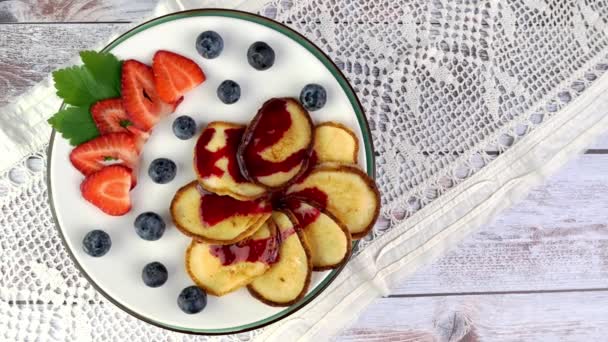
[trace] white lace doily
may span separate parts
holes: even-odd
[[[275,0],[262,10],[261,14],[285,23],[307,36],[329,54],[354,86],[367,114],[375,143],[378,181],[383,197],[382,220],[360,246],[359,252],[386,232],[397,228],[425,207],[491,163],[533,131],[559,114],[561,109],[581,95],[608,67],[608,26],[608,1],[519,0],[515,1],[433,0],[394,1],[340,0]],[[183,341],[203,338],[168,332],[139,321],[118,309],[99,295],[76,270],[57,235],[48,205],[45,178],[45,150],[40,150],[0,176],[0,340],[42,340],[107,341]],[[221,338],[230,341],[252,340],[257,332]]]

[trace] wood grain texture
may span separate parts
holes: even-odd
[[[140,21],[151,13],[158,0],[5,0],[0,2],[0,23],[23,22],[74,22],[117,21]]]
[[[538,294],[519,294],[484,296],[458,296],[415,298],[382,298],[373,303],[352,326],[337,337],[336,341],[393,341],[429,342],[552,341],[603,341],[608,333],[608,316],[605,309],[608,304],[608,292],[585,292],[581,293]]]
[[[0,25],[0,107],[7,104],[15,97],[20,95],[45,77],[52,71],[67,63],[75,57],[80,50],[90,48],[108,39],[116,30],[129,28],[131,24],[83,24],[25,25],[11,24],[7,25]]]
[[[608,155],[583,155],[572,161],[543,185],[531,191],[525,200],[502,214],[496,221],[468,237],[450,252],[431,265],[421,269],[393,290],[393,294],[404,294],[505,291],[602,288],[608,286]]]

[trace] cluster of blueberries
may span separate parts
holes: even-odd
[[[165,222],[158,214],[151,212],[146,212],[137,216],[134,222],[135,230],[139,237],[148,241],[156,241],[163,236],[166,226]],[[271,68],[275,61],[275,52],[266,42],[254,42],[247,51],[247,61],[254,69],[262,71]],[[189,314],[198,313],[205,308],[207,301],[207,294],[197,286],[190,286],[183,289],[179,295],[177,302],[180,309]],[[86,234],[83,240],[83,250],[92,257],[100,257],[104,255],[110,250],[112,243],[110,235],[101,230],[93,230]],[[201,56],[208,59],[216,58],[221,54],[224,44],[222,37],[215,31],[205,31],[199,35],[196,41],[196,49]],[[164,184],[171,182],[176,176],[177,167],[174,162],[166,158],[159,158],[152,161],[148,169],[148,174],[155,183]],[[300,93],[300,102],[307,110],[312,111],[318,110],[325,105],[327,97],[326,90],[318,84],[307,84]],[[162,263],[155,261],[144,266],[141,277],[145,285],[155,288],[164,285],[168,278],[168,270]],[[182,140],[189,140],[195,135],[197,128],[195,120],[186,114],[175,119],[172,126],[172,130],[176,137]],[[240,100],[241,92],[239,84],[231,80],[224,80],[217,89],[217,96],[224,104],[232,104]]]
[[[163,236],[166,226],[165,222],[158,214],[151,212],[146,212],[137,216],[134,225],[136,233],[143,239],[149,241],[155,241],[159,239]],[[189,314],[197,313],[201,311],[205,308],[207,301],[207,295],[203,290],[196,286],[190,286],[183,289],[178,297],[177,303],[181,310]],[[93,230],[85,235],[83,242],[83,249],[89,255],[95,257],[100,257],[106,254],[111,248],[112,242],[109,234],[101,230]],[[143,267],[141,275],[144,284],[150,287],[155,288],[164,285],[168,278],[168,273],[167,268],[161,263],[156,261],[147,264]]]
[[[134,224],[135,231],[140,238],[149,241],[159,240],[165,232],[166,224],[161,216],[153,212],[144,212],[136,217]],[[185,312],[190,314],[197,313],[203,310],[207,302],[207,294],[197,286],[189,286],[182,290],[178,297],[178,306]],[[101,230],[93,230],[86,234],[83,240],[83,250],[92,257],[100,257],[104,255],[110,250],[112,243],[109,234]],[[147,173],[156,184],[167,184],[175,178],[177,166],[174,162],[166,158],[158,158],[151,162]],[[155,288],[164,285],[168,278],[168,270],[162,263],[155,261],[144,266],[141,276],[145,285]],[[180,139],[185,140],[193,137],[196,130],[196,122],[189,116],[179,116],[173,123],[174,134]]]
[[[153,212],[145,212],[137,216],[134,222],[135,231],[140,238],[149,241],[159,240],[165,232],[166,224],[161,216]],[[203,310],[207,302],[207,294],[197,286],[189,286],[182,290],[178,297],[178,306],[185,312],[190,314],[197,313]],[[100,257],[104,255],[110,250],[112,243],[109,234],[101,230],[94,230],[86,234],[83,240],[83,249],[89,256]],[[151,162],[147,173],[155,183],[162,184],[170,183],[175,177],[177,168],[174,162],[166,158],[158,158]],[[168,278],[168,270],[162,263],[155,261],[144,266],[141,277],[145,285],[155,288],[164,285]],[[173,122],[173,132],[179,139],[186,140],[194,136],[196,129],[196,122],[190,116],[180,116]]]
[[[254,43],[247,49],[247,59],[249,64],[255,69],[261,71],[267,70],[273,66],[275,62],[275,52],[267,43],[259,41]],[[196,41],[196,48],[199,54],[204,58],[209,59],[213,59],[219,56],[223,50],[224,44],[222,37],[216,31],[205,31],[199,35]],[[327,98],[326,90],[320,84],[308,84],[302,90],[300,94],[300,102],[307,110],[312,111],[318,110],[325,105]],[[240,99],[241,91],[239,84],[232,80],[225,80],[219,86],[217,90],[217,96],[224,104],[231,104],[236,102]]]

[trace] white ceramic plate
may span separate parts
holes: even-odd
[[[138,184],[131,194],[133,209],[123,217],[109,217],[82,199],[79,189],[83,176],[69,163],[69,154],[72,148],[67,141],[54,133],[51,137],[49,175],[50,200],[60,233],[75,262],[98,290],[119,307],[145,321],[168,329],[201,334],[221,334],[245,331],[263,326],[289,315],[313,299],[333,280],[339,271],[314,272],[309,292],[300,302],[288,308],[269,307],[255,299],[244,289],[220,298],[209,296],[207,307],[199,314],[189,315],[182,312],[175,303],[182,288],[193,285],[184,268],[184,254],[190,239],[183,235],[173,226],[169,212],[170,201],[177,189],[195,178],[192,163],[193,149],[197,137],[183,142],[173,135],[171,127],[174,117],[186,114],[196,119],[200,131],[209,121],[220,120],[248,124],[264,101],[272,97],[298,97],[300,91],[307,83],[320,83],[328,92],[328,101],[325,107],[310,114],[316,123],[331,120],[345,124],[357,133],[362,144],[359,159],[363,168],[373,177],[373,150],[366,121],[357,99],[344,77],[327,57],[305,38],[276,22],[247,13],[222,10],[197,10],[168,15],[142,25],[123,35],[104,49],[123,59],[135,59],[150,64],[153,54],[160,49],[170,50],[190,58],[199,63],[207,77],[205,83],[187,94],[175,114],[159,123],[143,150]],[[133,225],[136,216],[146,210],[161,214],[167,224],[166,232],[160,240],[152,242],[142,240],[136,235]],[[276,52],[276,64],[267,71],[257,71],[247,63],[246,50],[255,41],[266,41]],[[85,234],[94,229],[102,229],[111,236],[113,244],[107,255],[94,259],[83,252],[82,241]],[[214,30],[224,38],[225,48],[218,58],[210,60],[200,57],[195,48],[196,37],[205,30]],[[154,184],[146,173],[151,161],[160,157],[166,157],[176,162],[178,169],[177,177],[167,185]],[[160,261],[168,268],[169,280],[160,288],[147,288],[140,279],[143,265],[153,261]],[[241,85],[242,95],[237,104],[225,105],[215,96],[218,85],[225,79],[233,79]]]

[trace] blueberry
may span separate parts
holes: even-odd
[[[317,84],[307,84],[302,90],[300,94],[300,102],[306,109],[310,111],[314,111],[319,109],[323,107],[326,103],[327,97],[326,90],[321,86]]]
[[[173,131],[176,137],[182,140],[187,140],[193,137],[196,131],[196,122],[191,117],[184,115],[185,116],[180,116],[175,119],[172,126]]]
[[[207,303],[207,294],[203,290],[196,286],[191,286],[183,289],[179,295],[177,301],[178,305],[182,311],[188,314],[194,314],[199,312],[203,310]]]
[[[151,212],[146,212],[137,216],[135,220],[134,225],[136,232],[142,239],[150,241],[154,241],[160,239],[164,233],[166,225],[164,221],[158,214]]]
[[[176,175],[176,164],[172,161],[168,159],[164,158],[160,158],[153,161],[152,162],[149,167],[148,172],[149,175],[154,182],[160,184],[164,184],[168,183],[174,179]]]
[[[273,66],[275,59],[275,54],[273,49],[267,44],[263,42],[254,42],[249,48],[247,52],[247,58],[250,65],[254,68],[258,70],[266,70]]]
[[[83,240],[83,248],[86,253],[91,256],[96,257],[100,257],[106,254],[110,249],[112,244],[110,236],[105,232],[101,230],[93,230],[86,234]]]
[[[144,267],[142,271],[142,279],[145,284],[150,287],[156,288],[161,286],[167,281],[168,277],[168,272],[166,268],[162,263],[158,262],[151,262]]]
[[[208,59],[212,59],[218,57],[222,51],[224,46],[223,40],[221,36],[217,33],[213,31],[205,31],[198,36],[196,42],[196,48],[199,54],[203,57]]]
[[[219,86],[217,90],[217,95],[222,102],[226,104],[232,104],[238,101],[241,95],[240,86],[235,82],[231,80],[224,80]]]

